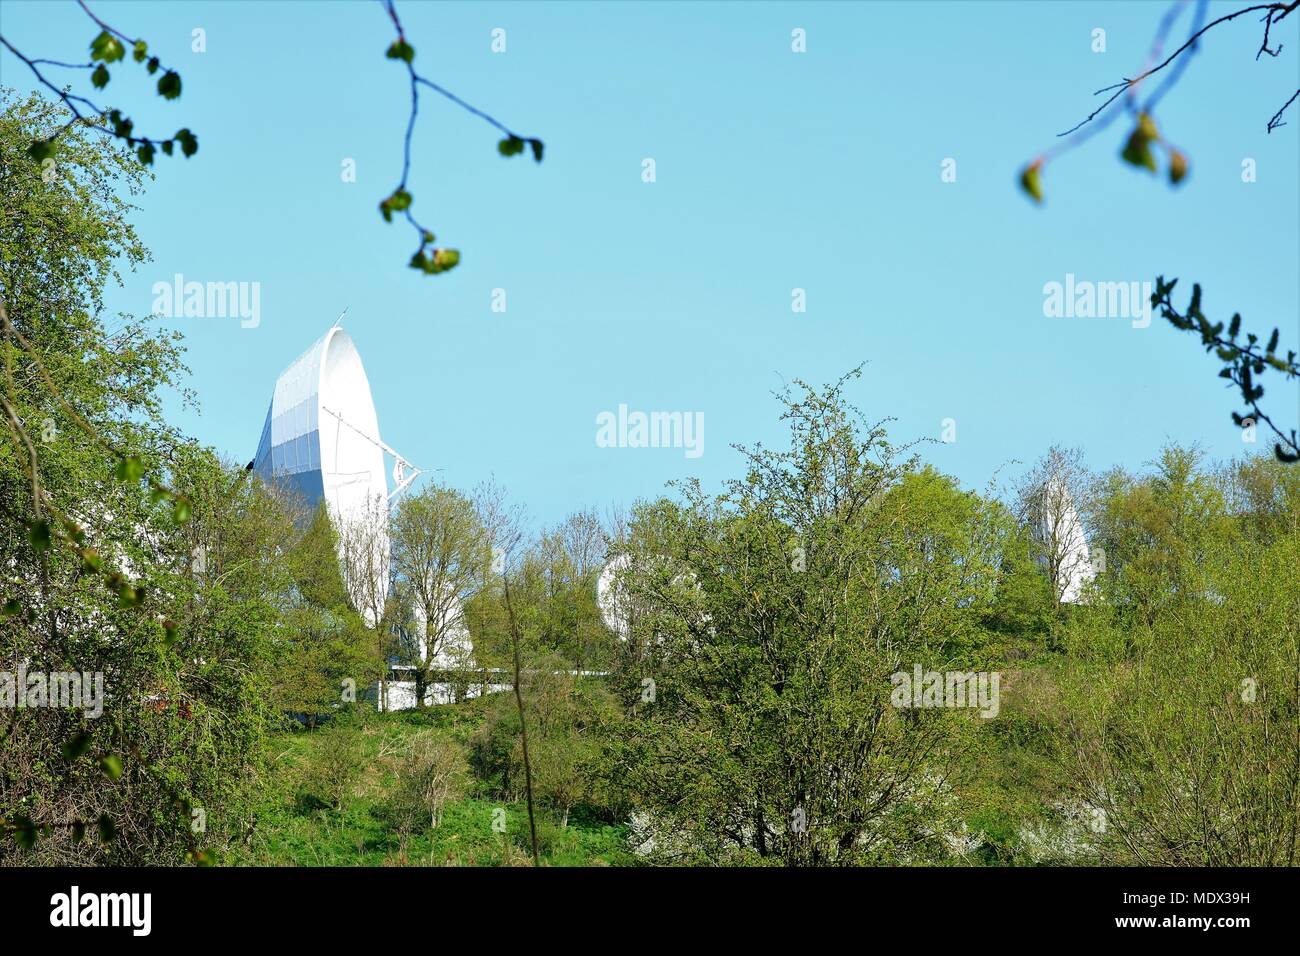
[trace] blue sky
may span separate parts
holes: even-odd
[[[1015,187],[1017,169],[1093,108],[1092,91],[1138,71],[1166,3],[398,3],[420,71],[519,130],[546,140],[545,162],[498,157],[495,130],[430,93],[423,96],[410,182],[417,214],[464,257],[456,271],[429,278],[404,267],[413,245],[409,228],[382,223],[375,205],[398,182],[408,99],[403,68],[383,56],[393,30],[377,2],[99,3],[91,9],[181,70],[185,95],[172,104],[150,96],[138,69],[119,68],[103,100],[123,105],[144,131],[195,130],[201,150],[191,161],[162,159],[135,222],[155,257],[109,297],[109,310],[149,314],[155,281],[259,281],[262,322],[254,329],[225,318],[167,319],[185,334],[199,413],[173,405],[177,424],[241,462],[253,457],[276,376],[349,306],[346,325],[367,365],[384,439],[437,479],[465,489],[492,475],[543,524],[576,509],[658,495],[670,479],[697,474],[710,489],[742,468],[730,444],[782,440],[772,391],[796,376],[819,384],[867,362],[850,395],[872,418],[892,416],[897,439],[939,438],[942,419],[956,419],[957,441],[923,447],[922,455],[975,489],[1013,459],[1029,463],[1055,442],[1083,447],[1093,467],[1142,466],[1168,440],[1199,442],[1216,458],[1243,450],[1213,359],[1158,317],[1144,330],[1124,319],[1046,318],[1043,285],[1056,280],[1148,281],[1159,273],[1202,282],[1212,319],[1242,311],[1248,329],[1283,328],[1283,348],[1300,346],[1299,108],[1269,136],[1264,124],[1297,86],[1300,15],[1273,31],[1284,53],[1255,60],[1263,29],[1249,16],[1215,29],[1156,115],[1162,130],[1191,155],[1191,175],[1179,190],[1119,162],[1123,122],[1048,167],[1045,206],[1036,209]],[[634,409],[704,412],[705,454],[689,459],[681,449],[597,448],[596,416],[623,403]],[[73,3],[2,3],[3,34],[28,55],[79,60],[97,30]],[[1295,422],[1297,388],[1269,389],[1280,420]],[[25,66],[0,53],[4,85],[32,88]],[[807,53],[791,52],[792,29],[806,30]],[[792,289],[806,289],[807,312],[791,312]],[[206,30],[207,52],[191,52],[193,28]],[[491,52],[492,29],[506,30],[506,53]],[[957,182],[940,181],[945,158],[957,160]],[[1241,162],[1255,159],[1258,181],[1242,183]],[[1095,27],[1106,29],[1107,52],[1091,52]],[[656,160],[656,182],[642,182],[642,159]],[[506,289],[506,313],[490,309],[496,288]],[[356,160],[357,182],[340,177],[346,158]],[[1211,18],[1244,5],[1213,3]]]

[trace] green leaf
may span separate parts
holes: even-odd
[[[411,195],[403,189],[399,189],[379,203],[380,210],[386,222],[392,222],[393,212],[407,210],[413,202]]]
[[[386,57],[390,59],[398,59],[410,64],[414,57],[415,51],[402,37],[391,44],[386,53]]]
[[[173,140],[168,139],[161,142],[161,147],[163,151],[167,156],[171,156],[173,153]]]
[[[129,456],[119,460],[116,471],[117,480],[127,483],[134,483],[139,481],[143,478],[145,471],[143,463],[139,457]]]
[[[110,78],[110,74],[104,64],[100,63],[93,72],[91,78],[92,85],[99,89],[105,88],[109,82]]]
[[[83,841],[85,835],[86,827],[84,822],[79,820],[74,822],[71,831],[72,839],[74,843],[79,843]]]
[[[198,149],[197,137],[187,128],[178,130],[173,138],[180,144],[183,155],[188,158],[196,153]]]
[[[540,163],[543,158],[544,145],[542,141],[535,138],[526,140],[532,149],[533,155],[536,162]]]
[[[53,140],[43,139],[39,139],[32,142],[29,146],[27,152],[30,157],[37,162],[40,163],[54,155],[55,149]]]
[[[98,820],[98,830],[101,841],[107,843],[112,841],[116,835],[116,829],[112,820],[107,813],[102,813]]]
[[[152,75],[160,68],[160,60],[156,56],[150,58],[146,66],[148,73]]]
[[[1135,133],[1140,135],[1145,139],[1150,141],[1159,139],[1159,133],[1152,117],[1147,113],[1144,112],[1139,115],[1137,127]]]
[[[147,54],[147,43],[142,40],[137,40],[134,45],[133,50],[133,58],[137,63],[145,61]]]
[[[109,118],[114,128],[114,135],[123,138],[129,138],[133,129],[133,121],[128,117],[124,117],[117,109],[110,111]]]
[[[100,768],[110,780],[117,780],[122,776],[123,770],[122,760],[117,754],[109,754],[100,759]]]
[[[92,60],[101,60],[106,63],[111,63],[123,59],[125,52],[123,44],[105,29],[92,42],[90,47]]]
[[[0,610],[0,616],[14,616],[22,613],[22,604],[16,599],[8,599]]]
[[[498,146],[498,150],[501,155],[508,157],[521,153],[524,148],[524,140],[514,136],[509,136],[499,141]]]
[[[1171,150],[1170,158],[1169,175],[1171,183],[1175,185],[1179,184],[1186,176],[1188,168],[1188,161],[1186,155],[1178,150]]]
[[[20,848],[29,850],[34,847],[37,835],[36,827],[30,818],[23,816],[17,816],[12,819],[15,827],[15,839]]]
[[[170,100],[178,98],[181,94],[181,78],[175,71],[169,70],[158,80],[157,87],[157,92],[166,99]]]
[[[137,148],[137,155],[141,163],[147,166],[152,165],[155,151],[154,146],[150,143],[146,142]]]
[[[178,497],[173,506],[173,521],[178,525],[186,523],[189,519],[191,515],[191,505],[187,498],[182,497]]]
[[[452,269],[459,263],[460,257],[459,251],[454,249],[436,249],[432,259],[432,267],[430,271],[435,274]]]
[[[1020,178],[1021,188],[1036,202],[1041,202],[1043,198],[1040,175],[1042,162],[1035,162],[1025,167]]]
[[[1133,165],[1146,168],[1153,172],[1157,171],[1156,161],[1153,152],[1150,147],[1150,138],[1135,130],[1130,136],[1121,155],[1124,160]]]
[[[51,531],[48,522],[40,519],[29,524],[28,536],[32,547],[39,552],[47,551],[52,545]]]
[[[64,758],[69,761],[73,761],[77,759],[85,753],[89,746],[91,737],[89,733],[82,732],[75,735],[64,743],[62,750]]]

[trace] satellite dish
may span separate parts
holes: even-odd
[[[339,528],[360,520],[373,520],[382,526],[376,536],[376,551],[384,557],[375,561],[377,593],[387,593],[389,576],[386,523],[389,497],[383,452],[395,454],[380,440],[377,418],[368,379],[358,353],[349,335],[336,324],[283,372],[277,380],[253,467],[264,480],[283,483],[299,493],[313,509],[323,499]],[[353,594],[354,603],[361,608],[369,604]]]
[[[1048,484],[1045,495],[1047,502],[1042,520],[1044,540],[1053,543],[1059,557],[1056,586],[1062,603],[1076,604],[1084,602],[1084,588],[1096,577],[1081,518],[1066,482],[1054,477]]]
[[[630,599],[623,584],[618,578],[631,566],[631,555],[622,552],[609,560],[603,568],[597,580],[597,604],[603,622],[607,628],[624,640],[629,638],[631,629]]]
[[[631,633],[631,623],[636,611],[636,603],[622,578],[633,565],[631,554],[623,552],[610,559],[603,568],[597,580],[597,604],[603,623],[623,640],[628,640]],[[702,597],[703,593],[694,571],[688,570],[675,575],[672,583],[676,586],[688,588]],[[696,622],[713,632],[712,619],[710,614],[703,612]],[[660,558],[652,559],[652,562],[662,562],[666,559]],[[642,603],[640,608],[644,609],[646,605]]]

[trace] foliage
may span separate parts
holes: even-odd
[[[1242,333],[1242,316],[1235,312],[1225,330],[1225,322],[1211,322],[1201,310],[1202,291],[1199,284],[1194,285],[1187,309],[1181,314],[1173,304],[1171,294],[1178,280],[1165,281],[1162,276],[1157,278],[1156,289],[1151,298],[1152,305],[1177,329],[1199,334],[1206,352],[1213,351],[1223,365],[1218,377],[1229,380],[1240,392],[1243,412],[1232,412],[1232,420],[1239,427],[1254,429],[1261,423],[1268,425],[1277,438],[1274,451],[1278,460],[1288,464],[1300,461],[1300,443],[1295,427],[1288,434],[1282,431],[1259,406],[1265,390],[1258,380],[1269,368],[1281,373],[1287,379],[1300,378],[1300,367],[1294,350],[1288,350],[1284,359],[1278,352],[1280,331],[1276,326],[1263,346],[1255,333]]]
[[[208,863],[242,836],[267,731],[266,672],[275,607],[288,584],[272,557],[283,523],[275,506],[212,453],[177,434],[160,416],[161,394],[185,373],[177,341],[131,320],[111,334],[99,321],[104,285],[148,257],[126,218],[144,178],[128,154],[78,128],[64,133],[59,161],[47,177],[22,156],[25,144],[60,121],[56,110],[37,99],[7,101],[0,128],[0,280],[9,318],[4,330],[6,430],[0,433],[0,549],[6,557],[0,652],[8,670],[103,674],[103,716],[63,707],[6,711],[0,782],[0,853],[9,854],[16,836],[20,862]],[[116,446],[137,450],[130,460],[114,456]]]
[[[356,698],[359,689],[365,687],[377,667],[374,638],[357,611],[352,608],[337,559],[338,537],[326,507],[321,503],[304,531],[285,531],[289,545],[283,555],[293,579],[293,589],[283,613],[283,627],[276,641],[276,665],[273,673],[275,705],[279,710],[303,714],[309,722]]]
[[[407,742],[408,749],[398,767],[398,786],[390,804],[395,821],[402,831],[407,833],[437,827],[445,806],[452,800],[462,798],[468,785],[468,770],[463,749],[456,741],[434,731],[416,733]]]
[[[1134,619],[1122,604],[1093,609],[1095,620],[1080,628],[1071,644],[1072,666],[1062,677],[1061,776],[1072,798],[1099,821],[1087,834],[1102,862],[1130,865],[1294,865],[1300,836],[1300,745],[1296,675],[1300,670],[1300,594],[1295,587],[1295,571],[1300,565],[1300,538],[1292,531],[1267,544],[1249,539],[1235,521],[1178,520],[1179,501],[1196,494],[1201,481],[1194,477],[1162,495],[1158,486],[1147,506],[1171,519],[1160,525],[1171,551],[1161,563],[1134,571],[1162,595],[1153,613]],[[1122,640],[1107,639],[1123,621]]]
[[[600,812],[610,799],[599,777],[600,750],[609,726],[621,716],[616,701],[600,681],[574,675],[565,660],[553,654],[540,654],[529,659],[523,671],[522,694],[529,724],[530,756],[536,796],[558,814],[560,826],[566,826],[571,810],[581,804]],[[498,694],[489,701],[483,723],[473,739],[472,764],[479,776],[490,784],[490,792],[512,801],[522,798],[524,781],[518,712],[508,695]]]
[[[842,396],[843,381],[818,392],[802,383],[782,396],[791,439],[788,451],[751,450],[747,475],[714,499],[688,484],[683,504],[661,501],[634,514],[629,588],[640,608],[624,673],[624,703],[637,709],[610,752],[611,777],[642,807],[681,838],[676,842],[689,859],[772,858],[793,864],[840,864],[906,858],[923,838],[908,818],[941,801],[958,736],[952,715],[936,710],[899,711],[890,704],[890,674],[942,660],[945,616],[993,593],[992,563],[975,559],[968,569],[925,568],[931,547],[978,555],[978,544],[959,533],[962,518],[939,534],[926,504],[944,490],[897,453],[880,425],[867,426]],[[903,569],[936,574],[933,590],[910,578]],[[635,696],[646,677],[654,683],[653,699]]]
[[[425,692],[432,669],[462,666],[470,655],[463,609],[482,586],[491,558],[486,532],[471,500],[453,489],[432,485],[399,501],[391,520],[392,553],[396,592],[403,607],[403,639],[399,644],[399,660],[413,667],[417,706],[425,706]]]

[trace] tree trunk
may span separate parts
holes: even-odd
[[[525,781],[533,861],[535,867],[540,866],[534,812],[534,803],[525,714],[520,683],[521,667],[519,631],[510,598],[508,580],[503,576],[504,595],[510,623],[511,640],[513,651],[513,683],[520,724],[521,745],[525,774]]]
[[[425,697],[427,686],[427,675],[422,667],[416,670],[414,674],[415,679],[416,709],[422,710],[426,708]]]

